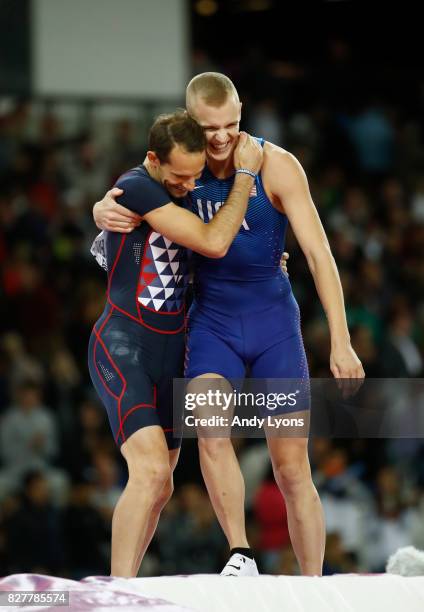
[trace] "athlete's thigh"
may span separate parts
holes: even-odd
[[[120,450],[126,461],[128,466],[130,476],[142,477],[146,468],[161,466],[166,471],[169,460],[169,455],[166,443],[162,429],[158,425],[146,428],[141,428],[134,432],[121,445]],[[168,473],[171,474],[171,469]]]
[[[186,346],[185,367],[185,377],[190,379],[202,375],[209,373],[218,374],[225,378],[244,378],[245,370],[244,362],[238,351],[223,338],[204,328],[198,329],[193,327],[189,333]]]
[[[160,426],[160,421],[156,405],[156,390],[148,369],[143,351],[143,340],[140,334],[144,331],[130,325],[124,320],[119,320],[111,317],[99,321],[93,330],[89,345],[89,369],[93,384],[107,411],[109,421],[116,444],[120,447],[132,434],[142,428],[150,426]]]
[[[164,432],[169,450],[177,449],[181,446],[182,432],[182,416],[181,407],[176,400],[174,403],[173,384],[173,377],[166,377],[157,382],[157,408],[159,421]],[[174,378],[182,378],[181,372]]]
[[[310,381],[305,370],[304,352],[298,338],[291,338],[272,347],[260,359],[259,367],[252,367],[252,384],[257,394],[265,395],[266,399],[258,409],[259,417],[265,418],[264,427],[267,438],[286,439],[294,439],[308,436],[310,427],[310,412],[311,404]]]
[[[193,305],[190,311],[188,323],[188,334],[186,346],[185,369],[185,378],[191,378],[208,373],[215,373],[227,378],[240,378],[244,376],[245,368],[243,352],[243,341],[240,317],[227,315],[204,307]]]
[[[254,346],[251,350],[253,357],[251,364],[251,377],[256,378],[296,378],[301,379],[309,377],[308,365],[301,332],[299,307],[292,293],[287,294],[278,304],[262,313],[257,313],[255,332],[258,340],[249,338],[249,343]]]
[[[191,408],[193,415],[197,420],[196,430],[198,438],[206,441],[212,438],[231,438],[231,426],[235,408],[234,399],[234,390],[239,390],[240,381],[230,381],[219,374],[211,372],[207,372],[188,381],[186,389],[186,393],[190,395],[191,401]]]
[[[173,388],[175,379],[182,379],[184,376],[184,365],[185,335],[183,332],[177,334],[161,335],[159,342],[155,346],[155,355],[153,355],[153,351],[150,359],[152,371],[151,374],[155,381],[155,386],[156,404],[159,421],[164,431],[169,450],[180,448],[182,431],[181,424],[181,407],[174,400]],[[157,358],[156,354],[160,360],[155,365],[153,360]]]
[[[267,347],[251,365],[251,378],[280,378],[305,379],[309,378],[309,370],[305,351],[301,334],[299,333],[289,338],[280,340],[276,340],[275,344]]]
[[[309,412],[311,403],[310,392],[309,370],[300,327],[299,308],[291,294],[282,301],[282,305],[270,312],[269,327],[272,333],[262,351],[251,364],[251,376],[257,391],[267,394],[267,403],[260,411],[260,416],[267,419],[286,415],[290,415],[290,420],[278,421],[278,426],[267,427],[267,435],[287,437],[308,436],[309,430]]]

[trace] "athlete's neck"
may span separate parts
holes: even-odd
[[[226,159],[227,160],[219,161],[215,160],[207,156],[207,165],[209,170],[215,177],[219,179],[223,179],[228,178],[234,174],[235,170],[233,159],[233,154]]]
[[[150,177],[154,180],[158,182],[160,182],[160,178],[159,177],[157,168],[154,167],[149,161],[148,157],[146,156],[145,160],[143,161],[143,165],[146,169]]]

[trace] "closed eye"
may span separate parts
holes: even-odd
[[[202,174],[202,171],[201,171],[195,175],[192,176],[180,175],[173,173],[172,173],[175,178],[179,180],[188,180],[193,178],[196,179],[200,178]]]
[[[217,131],[222,128],[216,126],[204,126],[203,130],[204,129],[206,131]],[[224,129],[233,128],[231,127],[236,127],[238,122],[234,122],[229,124],[228,123],[225,127],[224,125]]]

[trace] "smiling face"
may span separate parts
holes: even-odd
[[[181,198],[186,196],[188,192],[193,190],[195,186],[195,180],[201,176],[205,163],[205,151],[191,153],[186,151],[182,146],[176,144],[171,151],[167,161],[161,163],[156,154],[150,150],[148,153],[148,158],[151,165],[155,167],[158,179],[164,186],[170,195],[177,198]]]
[[[204,130],[207,142],[207,157],[217,162],[223,162],[232,156],[234,150],[237,144],[239,132],[239,126],[241,115],[241,104],[234,96],[229,95],[221,105],[215,106],[208,104],[200,97],[196,97],[193,101],[191,110],[193,117],[200,125]]]
[[[149,132],[149,149],[147,156],[149,174],[163,185],[172,197],[180,198],[186,196],[188,192],[194,189],[196,179],[201,175],[206,159],[205,149],[206,141],[203,129],[196,122],[186,111],[178,110],[174,113],[161,115],[156,119]]]

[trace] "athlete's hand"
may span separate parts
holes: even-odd
[[[289,258],[289,253],[287,252],[283,252],[280,262],[280,267],[283,273],[287,276],[289,276],[288,272],[287,263],[287,262]]]
[[[244,168],[250,170],[257,175],[262,165],[263,157],[263,149],[257,140],[252,137],[245,132],[240,132],[238,144],[234,151],[234,165],[236,169]]]
[[[95,204],[93,208],[93,217],[96,225],[99,229],[123,233],[131,233],[141,222],[141,217],[137,214],[129,210],[116,202],[115,198],[121,196],[124,191],[118,188],[113,188],[107,192],[103,199]]]
[[[343,346],[332,347],[330,357],[330,368],[333,375],[338,381],[339,388],[342,392],[343,397],[345,398],[356,393],[363,383],[365,377],[365,373],[362,364],[350,343],[346,342]]]

